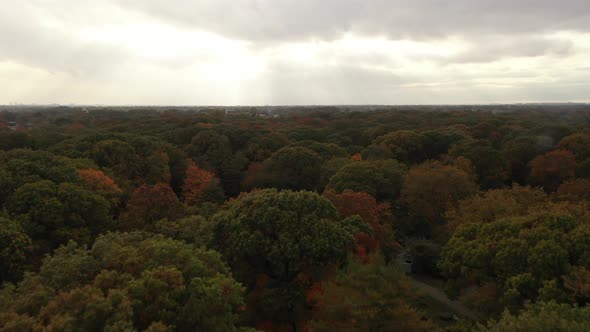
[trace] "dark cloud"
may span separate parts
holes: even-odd
[[[405,38],[414,39],[433,39],[456,35],[544,33],[561,30],[589,31],[590,27],[590,1],[586,0],[455,0],[451,1],[437,0],[321,0],[210,0],[173,2],[158,0],[116,0],[120,5],[166,21],[215,32],[234,38],[259,41],[315,38],[332,39],[347,31],[371,35],[380,34],[395,39]]]

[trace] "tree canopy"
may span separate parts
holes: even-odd
[[[263,292],[266,301],[258,309],[258,314],[263,319],[272,319],[295,324],[307,314],[307,304],[304,295],[305,288],[311,286],[303,280],[308,280],[312,282],[333,265],[343,262],[354,245],[353,237],[342,222],[338,222],[336,209],[328,200],[314,193],[270,190],[261,190],[240,196],[223,211],[214,216],[215,228],[214,248],[218,248],[231,267],[238,279],[248,286],[250,290]],[[268,280],[261,283],[260,278]]]
[[[145,330],[159,326],[172,330],[238,331],[236,325],[239,308],[243,305],[242,288],[232,277],[228,268],[217,253],[201,249],[168,238],[141,233],[109,233],[98,238],[90,250],[71,242],[56,250],[54,254],[45,258],[38,274],[27,275],[24,280],[14,286],[3,289],[0,298],[0,325],[6,330],[77,330],[92,331],[115,330]]]

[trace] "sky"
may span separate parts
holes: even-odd
[[[590,102],[590,0],[219,0],[0,0],[0,103],[136,105],[289,105],[352,104],[472,104],[538,102]]]

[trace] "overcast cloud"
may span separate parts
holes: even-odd
[[[0,9],[0,103],[157,104],[191,105],[300,104],[408,104],[590,101],[590,0],[455,0],[451,1],[433,0],[404,1],[394,0],[107,0],[100,1],[58,0],[6,0]]]

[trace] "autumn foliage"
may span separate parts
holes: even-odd
[[[590,201],[590,179],[574,179],[566,182],[560,185],[555,194],[556,197],[560,200],[568,200],[573,202],[582,201]]]
[[[205,200],[212,199],[207,194],[212,194],[215,190],[219,191],[219,180],[213,172],[202,169],[193,164],[187,168],[186,175],[182,189],[184,200],[185,203],[191,205],[196,204]]]
[[[135,190],[127,204],[127,208],[125,212],[120,218],[122,222],[122,228],[127,229],[143,229],[148,228],[156,222],[165,218],[172,219],[176,219],[182,215],[182,206],[173,190],[166,184],[161,183],[154,185],[144,185]]]
[[[339,194],[333,190],[327,190],[322,195],[332,202],[336,208],[341,218],[357,215],[372,228],[374,234],[372,235],[365,233],[354,234],[357,246],[357,255],[364,257],[369,254],[375,252],[381,247],[397,246],[397,243],[391,241],[392,233],[391,225],[387,222],[391,216],[389,203],[378,203],[374,197],[364,192],[355,192],[350,190],[346,190]]]
[[[445,222],[444,214],[448,210],[458,206],[459,201],[476,193],[477,191],[477,186],[473,179],[471,174],[458,167],[451,165],[446,165],[437,161],[425,163],[414,167],[410,169],[409,173],[405,176],[401,196],[401,203],[405,205],[408,210],[409,218],[414,224],[422,221],[427,223],[432,231]]]
[[[388,203],[378,203],[376,199],[368,193],[362,192],[355,192],[351,190],[346,190],[339,194],[332,190],[328,190],[323,193],[323,196],[330,200],[337,210],[340,216],[344,218],[355,215],[359,215],[363,220],[373,226],[376,226],[379,222],[380,218],[387,215],[390,207]]]
[[[210,331],[214,332],[427,331],[588,331],[590,310],[590,105],[552,105],[437,106],[237,107],[89,107],[84,112],[74,107],[0,106],[0,331]]]
[[[531,169],[531,176],[546,188],[546,190],[551,192],[556,190],[560,183],[574,177],[575,175],[577,165],[575,156],[572,152],[564,150],[556,150],[537,157],[531,161],[530,165]]]
[[[99,170],[93,169],[83,169],[78,171],[81,180],[84,187],[89,190],[93,190],[97,192],[102,195],[110,197],[118,195],[122,193],[122,191],[116,183],[109,177]]]

